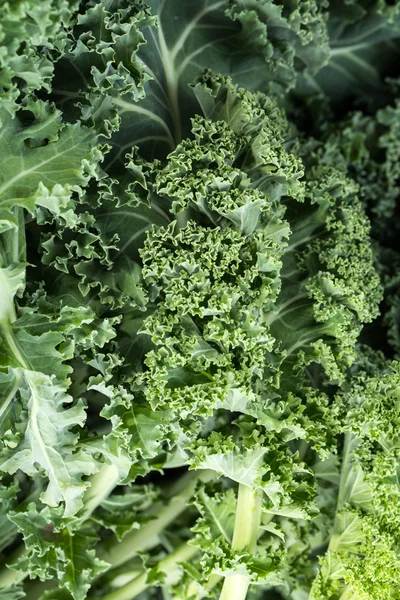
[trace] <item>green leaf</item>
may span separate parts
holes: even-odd
[[[43,580],[57,577],[61,586],[71,593],[74,600],[85,600],[91,581],[108,568],[108,564],[96,557],[94,546],[97,540],[96,535],[88,528],[81,528],[73,533],[64,527],[64,523],[58,511],[58,516],[46,509],[39,513],[32,503],[26,512],[13,513],[10,517],[23,535],[27,553],[14,564],[13,568],[27,572]]]
[[[75,186],[83,184],[87,181],[87,175],[101,156],[95,148],[95,136],[93,132],[77,123],[72,125],[63,125],[61,121],[61,113],[39,99],[25,108],[33,114],[29,125],[23,125],[21,111],[13,118],[0,106],[1,137],[0,142],[0,151],[5,157],[0,178],[0,212],[7,215],[14,206],[22,206],[33,214],[35,205],[40,205],[57,214],[62,213],[59,193],[64,187],[64,194],[68,199],[63,205],[68,205],[69,197]]]
[[[23,590],[21,586],[11,586],[2,588],[1,591],[2,596],[2,600],[20,600],[26,597],[26,595]]]
[[[261,447],[255,447],[255,448],[243,451],[232,449],[222,449],[221,453],[211,453],[197,455],[193,463],[195,468],[200,469],[209,469],[215,471],[219,474],[239,483],[249,487],[262,487],[261,480],[264,469],[263,460],[266,449]]]
[[[330,52],[329,62],[313,78],[308,73],[299,87],[301,93],[308,95],[316,92],[325,93],[333,104],[347,103],[356,96],[366,104],[380,106],[390,99],[390,91],[385,84],[385,77],[391,74],[400,54],[399,31],[400,12],[398,5],[390,6],[383,0],[378,0],[373,2],[334,2],[330,8],[329,17],[327,25],[328,29]]]
[[[32,0],[23,0],[18,2],[4,2],[0,8],[0,38],[2,42],[2,53],[0,59],[1,76],[0,81],[3,105],[11,115],[18,109],[17,101],[19,97],[43,88],[50,92],[55,59],[59,56],[66,42],[66,32],[65,27],[69,25],[73,12],[77,8],[78,2],[74,0],[70,2],[63,0],[45,0],[39,4]]]
[[[116,493],[112,494],[102,502],[100,506],[91,517],[95,522],[106,528],[111,530],[117,536],[118,540],[122,540],[126,534],[135,529],[139,529],[146,520],[145,510],[152,506],[152,503],[157,499],[158,495],[156,490],[149,486],[136,485],[124,489],[124,493],[120,494]],[[152,517],[147,517],[150,521]]]
[[[83,475],[93,473],[96,469],[95,463],[80,450],[76,450],[77,434],[71,431],[71,427],[82,426],[86,418],[83,404],[78,402],[71,407],[72,398],[65,393],[64,386],[43,373],[18,367],[14,370],[14,376],[18,382],[19,394],[14,397],[9,391],[8,402],[14,404],[2,426],[3,446],[0,456],[0,469],[11,474],[20,470],[33,477],[37,473],[45,473],[49,481],[47,489],[42,495],[42,501],[54,507],[63,502],[65,506],[65,515],[71,515],[80,508],[82,502],[81,498],[87,484],[81,480]]]
[[[152,0],[150,6],[158,22],[148,21],[143,29],[146,44],[138,46],[137,58],[148,80],[144,84],[145,97],[138,102],[137,90],[132,94],[114,94],[113,102],[122,119],[120,131],[113,139],[113,160],[123,160],[123,151],[135,145],[140,147],[142,155],[149,157],[165,156],[189,133],[190,123],[189,118],[199,110],[188,86],[206,68],[225,75],[232,75],[237,83],[249,89],[269,90],[293,87],[296,80],[296,59],[305,63],[312,71],[325,62],[328,51],[324,16],[316,2],[309,2],[303,11],[301,2],[296,2],[290,17],[272,1],[236,0],[230,3],[225,0],[200,0],[188,10],[177,0],[162,1]]]
[[[12,544],[17,534],[17,531],[15,526],[8,517],[17,504],[17,494],[21,490],[16,478],[6,484],[6,480],[0,484],[0,551],[3,551],[8,545]]]
[[[234,522],[236,510],[236,498],[233,489],[230,489],[225,492],[220,492],[210,495],[203,488],[198,491],[194,500],[194,503],[201,516],[197,519],[196,523],[192,530],[195,535],[192,543],[206,552],[210,544],[216,539],[222,537],[227,543],[231,543],[234,526]]]

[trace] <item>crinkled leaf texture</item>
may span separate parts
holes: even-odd
[[[392,96],[395,83],[384,82],[397,48],[399,10],[383,1],[267,0],[149,0],[90,0],[83,2],[20,0],[0,7],[1,126],[0,225],[0,525],[0,548],[11,564],[0,568],[0,593],[9,600],[30,594],[43,600],[159,598],[236,600],[235,594],[261,600],[265,594],[300,600],[375,599],[394,600],[398,573],[398,367],[356,345],[363,327],[378,317],[382,294],[365,206],[373,215],[373,233],[386,240],[379,214],[390,224],[398,191],[396,103],[374,114],[351,114],[340,124],[318,126],[323,118],[343,109],[343,98],[354,97],[371,109]],[[396,273],[386,280],[392,343],[396,346]],[[282,107],[296,120],[319,139],[309,138],[289,121]],[[309,107],[322,107],[311,123]],[[29,582],[28,574],[45,582]]]
[[[82,493],[86,486],[82,481],[82,476],[91,474],[96,470],[96,466],[88,456],[74,449],[78,437],[70,431],[73,426],[82,426],[86,417],[83,407],[80,403],[66,409],[73,399],[66,394],[62,386],[47,375],[39,371],[24,370],[17,368],[13,370],[14,385],[19,387],[19,408],[13,407],[12,414],[19,413],[19,418],[12,424],[16,430],[4,429],[5,441],[0,457],[0,469],[11,474],[20,469],[25,473],[32,476],[40,469],[49,477],[49,486],[42,496],[44,502],[55,507],[61,502],[65,503],[65,515],[73,514],[80,505]],[[10,392],[6,400],[15,401]],[[9,434],[10,440],[6,439]]]

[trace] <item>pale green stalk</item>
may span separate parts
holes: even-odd
[[[172,584],[179,580],[180,572],[179,564],[189,560],[200,550],[185,543],[172,553],[162,560],[157,565],[157,570],[166,574],[167,578],[166,583]],[[132,600],[144,591],[149,585],[147,581],[147,573],[144,569],[143,572],[124,586],[106,595],[102,600]]]
[[[348,500],[349,488],[349,479],[352,469],[352,459],[354,450],[357,444],[357,440],[350,433],[346,433],[344,441],[343,454],[340,477],[336,511],[336,516]],[[338,551],[341,543],[341,534],[337,532],[339,528],[337,515],[333,527],[333,532],[331,536],[328,548],[331,551]]]
[[[111,564],[112,567],[117,567],[133,558],[139,552],[155,546],[158,542],[158,535],[169,525],[187,508],[188,504],[194,493],[199,480],[206,481],[212,478],[213,474],[209,471],[205,471],[200,474],[191,472],[185,475],[171,491],[171,499],[168,504],[161,506],[157,505],[150,510],[148,514],[156,517],[139,529],[128,533],[121,542],[115,545],[103,554],[102,558]]]
[[[26,370],[30,370],[30,366],[27,360],[21,351],[16,340],[9,320],[5,319],[0,322],[0,327],[3,333],[4,338],[13,356],[22,368]]]
[[[12,570],[5,565],[0,570],[0,589],[13,585],[17,585],[23,581],[28,575],[28,573],[14,570]],[[7,557],[7,562],[11,564],[17,560],[24,555],[26,551],[25,546],[21,546],[19,547]]]
[[[350,586],[346,586],[343,591],[341,596],[340,596],[339,600],[351,600],[352,595],[352,591]]]
[[[186,509],[199,481],[207,481],[213,478],[214,474],[208,470],[197,473],[191,472],[186,474],[171,488],[170,493],[172,497],[169,503],[160,508],[159,504],[152,509],[156,516],[139,530],[134,531],[101,555],[103,559],[110,563],[111,568],[121,565],[135,557],[137,553],[155,546],[158,542],[158,535]],[[87,490],[84,501],[84,507],[81,514],[81,519],[83,523],[109,494],[115,486],[117,474],[114,466],[106,465],[100,472],[91,478],[92,486]],[[13,570],[4,565],[0,570],[0,588],[20,583],[27,577],[29,573]],[[6,562],[10,564],[26,553],[25,547],[21,545]]]
[[[348,499],[349,490],[348,482],[352,469],[352,458],[357,442],[356,438],[349,433],[346,433],[344,441],[343,454],[337,503],[336,510],[336,516]],[[340,550],[342,536],[338,531],[339,528],[337,515],[333,527],[333,532],[331,536],[328,548],[328,551],[333,552]],[[350,586],[346,586],[343,591],[339,599],[340,600],[350,600],[352,596],[352,591]]]
[[[94,511],[110,494],[116,486],[119,478],[119,473],[118,469],[115,465],[109,464],[111,465],[105,465],[99,472],[92,476],[90,482],[91,484],[85,494],[84,503],[83,507],[78,516],[83,521],[87,520]]]
[[[245,550],[250,553],[254,553],[256,549],[261,516],[262,492],[240,484],[239,488],[234,530],[232,542],[232,550]],[[250,576],[235,574],[225,578],[220,597],[220,600],[245,600],[250,583]]]
[[[354,437],[350,433],[346,433],[344,439],[343,456],[342,461],[339,488],[337,504],[337,512],[341,509],[346,501],[346,497],[348,492],[347,485],[346,485],[350,470],[351,470],[352,458],[355,446],[353,445],[358,442],[356,442]]]
[[[202,583],[202,588],[205,593],[212,590],[223,578],[221,575],[213,574],[209,578],[203,585]],[[187,591],[187,596],[194,600],[201,600],[204,598],[204,594],[197,591],[198,587],[196,582],[193,582],[189,584]]]

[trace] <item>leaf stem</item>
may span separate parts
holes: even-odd
[[[248,576],[235,574],[225,578],[223,586],[220,597],[220,600],[245,600],[248,590],[250,583],[250,579]]]
[[[232,542],[232,549],[237,550],[245,550],[253,554],[257,548],[258,531],[260,526],[261,514],[262,492],[240,484],[239,488],[234,530]],[[225,578],[220,597],[220,600],[245,600],[250,582],[250,576],[235,574]]]
[[[198,548],[192,547],[185,543],[178,548],[157,564],[157,570],[167,575],[166,583],[173,584],[179,579],[180,570],[178,564],[191,559],[195,554],[199,552]],[[153,584],[147,582],[147,571],[143,570],[136,578],[129,582],[124,586],[106,595],[102,600],[132,600],[144,591],[148,587]]]
[[[348,584],[344,589],[341,595],[339,600],[350,600],[352,595],[352,591],[350,586]]]
[[[23,581],[29,574],[25,572],[16,570],[9,568],[6,564],[0,568],[0,589],[8,587],[8,586],[17,585]],[[24,545],[20,545],[12,554],[8,556],[7,562],[11,564],[17,561],[21,557],[25,554],[26,550]]]
[[[19,364],[20,367],[26,370],[30,370],[30,366],[27,360],[22,353],[14,336],[12,328],[8,319],[2,319],[0,322],[0,329],[2,329],[6,342],[15,359]]]
[[[189,218],[189,214],[187,209],[180,212],[176,215],[176,220],[177,228],[178,230],[183,229],[187,225]]]
[[[116,486],[119,478],[119,472],[117,467],[112,464],[107,464],[97,473],[91,477],[90,486],[85,493],[83,507],[81,511],[78,515],[82,522],[86,521],[94,511],[110,494]]]
[[[109,562],[112,568],[117,567],[132,559],[140,552],[152,547],[158,543],[158,535],[169,525],[187,508],[189,500],[192,498],[199,480],[206,481],[214,476],[210,471],[205,471],[200,474],[191,472],[182,477],[176,486],[171,491],[172,498],[166,505],[161,507],[158,505],[152,508],[150,515],[153,513],[155,518],[150,521],[139,530],[135,530],[127,534],[122,541],[116,544],[100,557]]]
[[[179,82],[179,77],[176,71],[174,62],[164,36],[162,24],[160,21],[158,29],[158,38],[160,49],[160,57],[164,68],[165,78],[167,86],[167,91],[169,106],[174,128],[174,136],[176,146],[182,139],[182,132],[180,119],[179,98],[179,92],[178,88]]]
[[[187,507],[189,502],[195,491],[198,481],[208,482],[215,476],[213,472],[205,470],[201,472],[190,472],[181,477],[170,490],[170,501],[162,508],[158,505],[152,508],[156,517],[139,530],[134,531],[126,536],[122,542],[115,543],[108,551],[99,552],[99,556],[111,564],[111,568],[119,566],[132,559],[139,552],[155,546],[158,542],[158,536],[164,528],[174,521]],[[116,484],[117,474],[114,465],[106,465],[102,470],[91,478],[91,486],[86,492],[81,519],[82,524],[93,512],[109,494]],[[0,589],[15,584],[21,583],[30,573],[14,570],[3,564],[0,570]],[[7,563],[11,564],[26,553],[25,545],[21,544],[16,550],[12,556],[8,557]]]
[[[342,508],[346,501],[348,493],[347,484],[349,473],[352,467],[352,458],[355,447],[355,438],[350,433],[346,433],[344,439],[343,456],[342,460],[340,478],[338,495],[336,513]]]
[[[197,583],[194,581],[188,586],[187,593],[187,597],[188,597],[194,600],[202,600],[206,595],[208,596],[207,592],[211,591],[223,578],[221,575],[214,574],[209,577],[209,579],[201,586],[203,591],[199,592],[198,591]]]
[[[339,532],[338,517],[338,513],[349,499],[349,495],[351,492],[351,485],[349,485],[350,476],[353,468],[353,457],[354,451],[358,443],[357,439],[350,433],[346,433],[344,438],[343,455],[341,467],[340,477],[335,519],[332,533],[328,547],[330,551],[338,551],[341,543],[341,536]]]

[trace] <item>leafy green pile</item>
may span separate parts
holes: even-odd
[[[400,3],[383,0],[53,0],[7,0],[0,7],[0,600],[73,600],[399,600],[400,594],[400,221],[398,215],[400,188]]]

